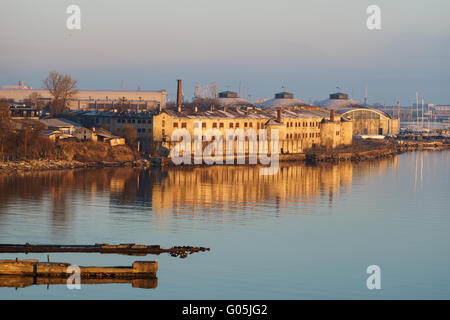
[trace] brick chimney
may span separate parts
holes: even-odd
[[[277,121],[281,123],[282,119],[282,109],[280,108],[281,109],[277,109]]]
[[[334,122],[334,110],[330,110],[330,121],[333,122]]]
[[[182,80],[177,80],[177,107],[179,112],[181,112],[182,100]]]

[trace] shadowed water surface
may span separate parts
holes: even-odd
[[[259,168],[243,166],[223,166],[145,170],[128,168],[95,169],[46,172],[0,177],[0,243],[81,244],[134,242],[140,244],[158,244],[162,246],[185,245],[210,247],[212,251],[190,255],[186,260],[165,255],[141,257],[93,254],[50,254],[51,260],[81,265],[129,265],[136,260],[159,260],[158,287],[150,290],[134,288],[129,284],[82,285],[82,290],[68,290],[65,285],[27,287],[16,290],[12,288],[0,288],[0,299],[27,298],[98,298],[144,299],[199,298],[293,299],[328,298],[450,298],[450,242],[449,177],[450,151],[406,153],[390,159],[354,164],[349,162],[336,165],[307,166],[303,164],[282,164],[279,173],[273,176],[260,176]],[[375,264],[380,266],[382,274],[382,290],[368,290],[366,286],[366,267]],[[0,254],[0,259],[20,257],[47,260],[46,254]]]

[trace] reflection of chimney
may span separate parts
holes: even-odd
[[[178,85],[177,88],[177,103],[178,111],[181,112],[182,100],[182,80],[177,80]]]
[[[196,105],[194,108],[195,113],[196,112],[198,112],[198,107]]]
[[[277,110],[277,121],[281,123],[282,119],[282,110],[281,108]]]
[[[333,122],[334,122],[334,110],[330,110],[330,121]]]

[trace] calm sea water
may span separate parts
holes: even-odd
[[[129,265],[136,260],[159,260],[158,283],[156,289],[143,289],[127,284],[82,285],[81,290],[69,290],[65,285],[35,286],[20,288],[0,287],[0,298],[5,299],[95,299],[311,299],[450,298],[450,151],[409,153],[381,161],[332,165],[308,166],[301,164],[283,164],[276,176],[260,176],[258,168],[241,166],[222,166],[190,169],[146,170],[126,168],[81,170],[39,173],[0,177],[0,243],[81,244],[134,242],[140,244],[159,244],[165,247],[176,245],[206,246],[212,248],[210,252],[192,254],[186,260],[166,255],[138,257],[118,255],[84,254],[50,254],[50,260],[81,265]],[[368,265],[378,265],[381,269],[381,290],[368,290],[366,285]],[[0,259],[19,258],[47,259],[47,254],[0,254]]]

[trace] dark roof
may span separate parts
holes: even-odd
[[[196,112],[192,109],[183,108],[181,112],[173,109],[163,109],[162,112],[176,118],[203,119],[201,118],[215,119],[277,119],[277,109],[243,108],[232,108],[208,110],[199,110]],[[329,116],[329,111],[322,109],[313,109],[290,108],[282,110],[282,118],[321,118]]]
[[[238,96],[236,92],[228,91],[223,91],[218,94],[219,96],[219,98],[237,98]]]
[[[295,96],[291,93],[287,92],[280,92],[275,94],[275,99],[293,99],[294,97]]]

